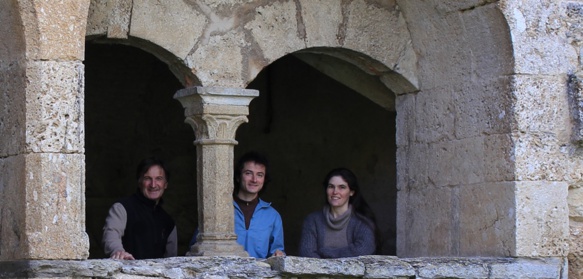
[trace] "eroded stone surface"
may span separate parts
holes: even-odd
[[[413,278],[556,278],[567,278],[562,271],[564,261],[557,258],[532,258],[528,259],[502,258],[436,258],[400,259],[393,257],[371,256],[353,258],[333,259],[329,260],[292,257],[280,257],[259,261],[252,258],[222,257],[181,257],[162,259],[131,261],[101,260],[77,261],[34,261],[0,262],[0,277],[52,278],[57,277],[88,278],[255,278]]]

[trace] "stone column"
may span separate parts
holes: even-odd
[[[236,242],[237,236],[234,232],[234,211],[232,203],[233,179],[233,158],[236,131],[239,125],[248,121],[248,105],[253,98],[259,95],[258,91],[245,89],[210,87],[193,87],[180,90],[175,94],[174,98],[180,101],[185,109],[186,122],[192,126],[195,132],[196,139],[194,143],[197,147],[197,183],[199,232],[196,243],[187,255],[196,256],[223,256],[227,255],[248,256],[247,252]]]

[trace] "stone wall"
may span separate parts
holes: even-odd
[[[120,278],[166,278],[170,279],[191,278],[359,278],[371,278],[418,279],[439,278],[463,279],[472,278],[496,278],[567,279],[564,259],[554,258],[438,258],[399,259],[395,257],[364,256],[362,257],[330,260],[289,257],[280,257],[259,261],[252,258],[220,257],[190,257],[134,261],[97,260],[79,261],[36,261],[0,262],[0,277],[5,278]]]
[[[370,119],[382,118],[394,122],[394,114],[322,74],[292,55],[279,60],[259,75],[249,88],[258,89],[260,94],[250,105],[250,121],[239,128],[237,135],[238,144],[235,148],[236,158],[248,150],[258,150],[269,155],[273,180],[263,198],[273,204],[283,217],[286,251],[290,255],[296,255],[303,218],[310,212],[321,208],[324,198],[321,183],[326,172],[335,167],[342,166],[350,167],[358,174],[363,193],[375,212],[383,240],[382,254],[395,254],[395,233],[396,211],[394,124],[371,123]],[[165,207],[177,221],[179,241],[179,255],[185,254],[194,231],[199,223],[197,219],[196,168],[196,151],[192,143],[195,139],[192,128],[183,122],[183,110],[178,102],[170,97],[180,86],[165,65],[151,55],[136,48],[118,45],[88,43],[86,55],[86,138],[87,232],[90,238],[90,258],[104,258],[100,242],[107,209],[119,198],[133,193],[136,187],[134,169],[140,158],[155,155],[163,158],[169,163],[172,173],[170,187],[165,194]],[[334,119],[318,117],[322,114],[335,115]]]
[[[78,259],[87,257],[88,243],[85,231],[84,170],[84,156],[83,95],[84,85],[82,60],[83,56],[85,26],[89,1],[67,1],[56,3],[33,1],[6,1],[1,4],[2,15],[0,22],[8,28],[2,30],[3,43],[0,49],[0,79],[2,83],[0,123],[0,167],[3,173],[0,183],[0,259]]]
[[[0,259],[81,259],[87,257],[87,241],[84,229],[85,193],[84,122],[83,35],[96,40],[107,39],[144,48],[166,63],[183,86],[209,86],[246,88],[265,67],[293,52],[328,56],[352,65],[378,81],[395,94],[397,187],[397,255],[402,256],[495,256],[570,257],[573,276],[579,276],[581,250],[577,244],[581,230],[580,200],[581,167],[579,103],[571,101],[580,94],[581,59],[580,30],[582,0],[419,1],[415,0],[291,1],[112,1],[106,0],[53,2],[30,0],[11,0],[0,3],[0,23],[7,27],[0,35],[10,39],[0,45],[0,102],[0,169],[10,174],[0,177],[1,230]],[[363,95],[385,108],[393,100]]]

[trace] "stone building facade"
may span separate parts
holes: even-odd
[[[248,149],[263,149],[281,166],[270,199],[295,228],[305,213],[317,207],[318,190],[298,184],[318,184],[319,174],[335,164],[353,164],[368,192],[386,244],[385,254],[393,254],[418,268],[416,257],[486,257],[519,259],[513,263],[520,271],[521,259],[541,259],[558,278],[583,278],[583,180],[581,143],[583,139],[582,52],[583,0],[476,0],[454,1],[428,0],[199,0],[64,0],[60,1],[10,0],[0,2],[0,217],[0,261],[88,260],[100,223],[90,217],[125,192],[100,186],[131,168],[136,158],[151,152],[178,159],[170,164],[186,168],[176,192],[175,213],[184,212],[184,243],[193,227],[201,227],[204,240],[189,252],[214,256],[244,255],[234,241],[230,203],[232,164],[236,154]],[[132,47],[131,56],[142,51],[168,67],[134,83],[136,95],[130,95],[132,84],[117,96],[106,94],[119,86],[118,82],[147,66],[136,65],[121,73],[109,68],[111,79],[100,80],[106,73],[89,75],[104,66],[92,66],[119,48],[110,49],[99,45]],[[172,149],[176,142],[154,144],[135,153],[156,131],[174,139],[178,129],[166,131],[170,116],[156,114],[161,106],[186,120],[194,146]],[[163,97],[156,86],[141,87],[165,70],[178,81]],[[109,123],[124,123],[129,116],[154,121],[108,133]],[[294,266],[293,243],[289,259],[268,262],[283,272],[312,275],[280,266]],[[348,140],[341,136],[354,129],[374,127],[347,138],[362,138],[361,143]],[[121,146],[120,135],[145,133]],[[115,105],[126,116],[107,122]],[[148,92],[174,105],[139,98]],[[98,155],[110,152],[135,156],[103,159]],[[274,76],[304,75],[287,80],[286,89]],[[292,227],[285,230],[292,240],[298,237]],[[418,269],[400,276],[421,276]],[[269,130],[268,136],[256,134],[255,129]],[[340,126],[340,131],[323,130],[329,126]],[[163,119],[154,130],[147,126]],[[342,274],[362,278],[363,273]],[[111,169],[99,169],[104,165],[116,165]],[[279,276],[268,273],[251,277]],[[306,206],[297,206],[307,196]],[[306,266],[310,261],[297,259]]]

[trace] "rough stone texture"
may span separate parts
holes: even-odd
[[[217,278],[393,278],[405,279],[418,278],[529,278],[566,279],[566,273],[563,269],[565,261],[558,258],[435,258],[399,259],[392,257],[364,256],[362,257],[327,260],[290,257],[278,257],[260,261],[250,258],[224,257],[181,257],[165,259],[130,261],[100,260],[76,261],[30,261],[0,262],[0,277],[53,278]]]
[[[583,278],[583,263],[581,260],[583,257],[583,223],[571,221],[570,230],[569,249],[569,253],[568,257],[569,265],[568,270],[570,278]]]
[[[20,67],[15,65],[11,66],[0,62],[0,82],[3,86],[0,96],[0,134],[3,138],[0,141],[0,157],[12,156],[20,153],[24,151],[26,146],[25,142],[26,128],[26,115],[25,90],[22,86],[25,82],[25,71]]]
[[[502,252],[507,256],[511,256],[516,243],[513,234],[515,229],[516,215],[514,209],[514,184],[511,182],[502,182],[500,183],[488,183],[468,185],[461,186],[459,190],[458,206],[459,214],[459,234],[458,238],[459,244],[459,255],[464,256],[489,255],[493,256],[498,255]]]
[[[511,78],[504,76],[499,78],[495,77],[488,79],[470,82],[454,89],[452,110],[455,115],[455,131],[454,133],[456,138],[467,138],[476,137],[484,135],[497,135],[509,133],[514,124],[513,99],[510,94],[500,94],[500,92],[507,92],[511,90],[513,84]]]
[[[361,1],[345,4],[338,2],[300,2],[290,1],[274,2],[264,1],[230,2],[218,3],[214,1],[168,1],[160,2],[139,1],[133,3],[129,33],[133,36],[154,43],[184,60],[205,86],[239,87],[248,83],[268,64],[289,53],[310,47],[329,46],[335,47],[342,46],[359,51],[387,65],[416,85],[416,57],[407,34],[405,22],[394,2],[380,4]],[[93,36],[110,35],[112,28],[122,28],[129,12],[123,3],[123,9],[117,9],[112,1],[93,0],[90,9],[87,34]],[[362,65],[362,70],[380,74],[379,70]],[[386,27],[391,28],[391,32],[383,32]],[[359,64],[364,60],[350,61]],[[153,50],[159,56],[160,50]],[[336,12],[330,13],[330,8]],[[327,16],[317,16],[323,13]]]
[[[513,79],[514,87],[518,94],[514,106],[514,112],[516,116],[516,129],[525,132],[543,132],[552,133],[558,140],[567,143],[570,138],[570,114],[568,102],[567,85],[567,81],[565,76],[544,76],[522,75],[516,75]]]
[[[516,252],[515,256],[535,256],[539,255],[548,256],[566,256],[568,252],[568,247],[569,227],[567,202],[568,187],[566,183],[537,181],[538,182],[517,182],[515,186],[516,190],[515,196],[516,202]]]
[[[568,194],[568,202],[569,216],[572,221],[583,222],[583,188],[579,185],[575,186],[570,186]]]
[[[90,0],[90,4],[88,12],[87,25],[86,32],[86,36],[96,36],[106,34],[109,26],[109,19],[113,14],[111,2],[110,0]]]
[[[0,47],[0,83],[3,87],[0,91],[0,134],[2,137],[0,140],[0,158],[18,154],[24,150],[25,144],[25,93],[25,77],[24,54],[21,50],[25,47],[25,37],[17,8],[16,2],[12,1],[5,1],[0,3],[0,22],[5,28],[0,29],[0,38],[3,38]]]
[[[206,26],[210,20],[203,14],[196,9],[196,6],[203,6],[202,2],[197,5],[196,1],[172,0],[163,2],[151,1],[133,1],[133,6],[131,16],[131,28],[129,34],[132,36],[147,40],[165,49],[180,58],[185,58],[192,48],[195,42],[203,36],[203,32],[207,30]]]
[[[535,74],[554,75],[567,73],[573,69],[573,62],[577,62],[578,54],[577,50],[566,43],[565,36],[564,22],[566,10],[563,4],[570,1],[519,0],[521,1],[505,1],[502,6],[502,10],[509,25],[511,34],[514,44],[514,55],[521,58],[515,60],[516,73],[527,74]]]
[[[397,255],[401,257],[413,256],[419,254],[430,256],[443,256],[455,253],[454,243],[456,241],[453,228],[456,226],[457,218],[454,219],[454,214],[457,214],[454,207],[455,194],[452,189],[445,187],[433,187],[421,189],[410,188],[406,190],[398,191],[397,225]],[[439,222],[431,222],[438,217]],[[422,227],[424,229],[414,229]]]
[[[4,202],[2,203],[0,228],[2,239],[0,250],[0,259],[4,260],[15,259],[82,259],[88,256],[88,240],[85,228],[84,175],[79,175],[84,173],[84,155],[56,154],[34,154],[11,157],[2,160],[1,167],[2,173],[11,174],[0,179],[0,197]],[[18,185],[28,185],[27,189]]]
[[[17,258],[48,259],[82,259],[87,258],[89,245],[88,239],[85,229],[85,193],[84,176],[85,168],[84,155],[72,154],[49,153],[25,155],[26,165],[26,183],[27,187],[24,198],[25,224],[21,224],[22,231],[20,237],[26,243],[25,250],[19,252],[23,255]]]
[[[293,1],[286,1],[282,3],[275,3],[257,8],[255,12],[257,13],[255,19],[244,26],[250,31],[261,50],[266,60],[272,62],[284,55],[293,51],[305,48],[304,35],[299,31],[298,24],[298,20],[296,19],[297,7]],[[274,42],[285,42],[285,44],[274,44]]]
[[[409,44],[410,38],[407,34],[405,21],[402,14],[394,1],[389,1],[377,2],[376,5],[363,0],[353,1],[343,7],[343,11],[346,15],[340,28],[338,37],[342,47],[354,50],[358,52],[365,53],[392,69],[398,64],[401,69],[411,71],[406,77],[411,76],[416,76],[416,71],[412,71],[416,66],[412,64],[407,65],[406,63],[415,63],[415,61],[400,60],[406,53],[412,50]],[[412,82],[416,81],[413,77]]]
[[[342,12],[343,8],[341,5],[330,5],[330,3],[325,1],[320,1],[300,0],[301,10],[301,16],[304,25],[302,29],[305,33],[305,42],[308,47],[313,47],[335,45],[342,39],[339,35],[340,30],[338,29],[342,26],[343,16]],[[318,28],[306,28],[306,26],[316,27]]]
[[[27,47],[26,50],[28,58],[36,60],[82,60],[84,55],[86,24],[90,0],[66,0],[57,2],[35,1],[29,1],[21,2],[22,5],[21,9],[28,12],[23,13],[23,22]]]
[[[0,159],[0,171],[3,175],[0,176],[0,201],[2,201],[0,205],[0,239],[2,240],[0,244],[0,260],[17,259],[22,251],[26,249],[26,245],[18,240],[22,237],[23,226],[25,218],[25,212],[21,209],[24,202],[25,188],[16,185],[24,185],[26,180],[25,158],[22,154],[18,156],[12,156]]]
[[[230,87],[237,88],[240,79],[242,74],[241,72],[244,66],[242,63],[230,64],[225,61],[242,61],[243,57],[241,51],[249,44],[244,39],[244,35],[240,33],[231,32],[227,36],[223,37],[219,36],[210,36],[206,41],[202,41],[196,50],[186,57],[186,64],[195,70],[203,85],[215,85],[223,87]],[[208,69],[203,71],[202,69]]]
[[[3,38],[3,42],[0,46],[0,57],[4,58],[0,62],[1,68],[7,67],[9,63],[24,58],[24,54],[22,50],[25,46],[26,40],[24,32],[24,28],[20,16],[20,12],[16,1],[5,1],[0,4],[0,20],[5,27],[0,30],[0,36]]]
[[[80,62],[66,62],[44,61],[42,62],[32,62],[27,70],[27,76],[30,81],[30,85],[27,89],[27,104],[26,141],[28,150],[34,152],[58,152],[71,153],[84,152],[84,65]]]

